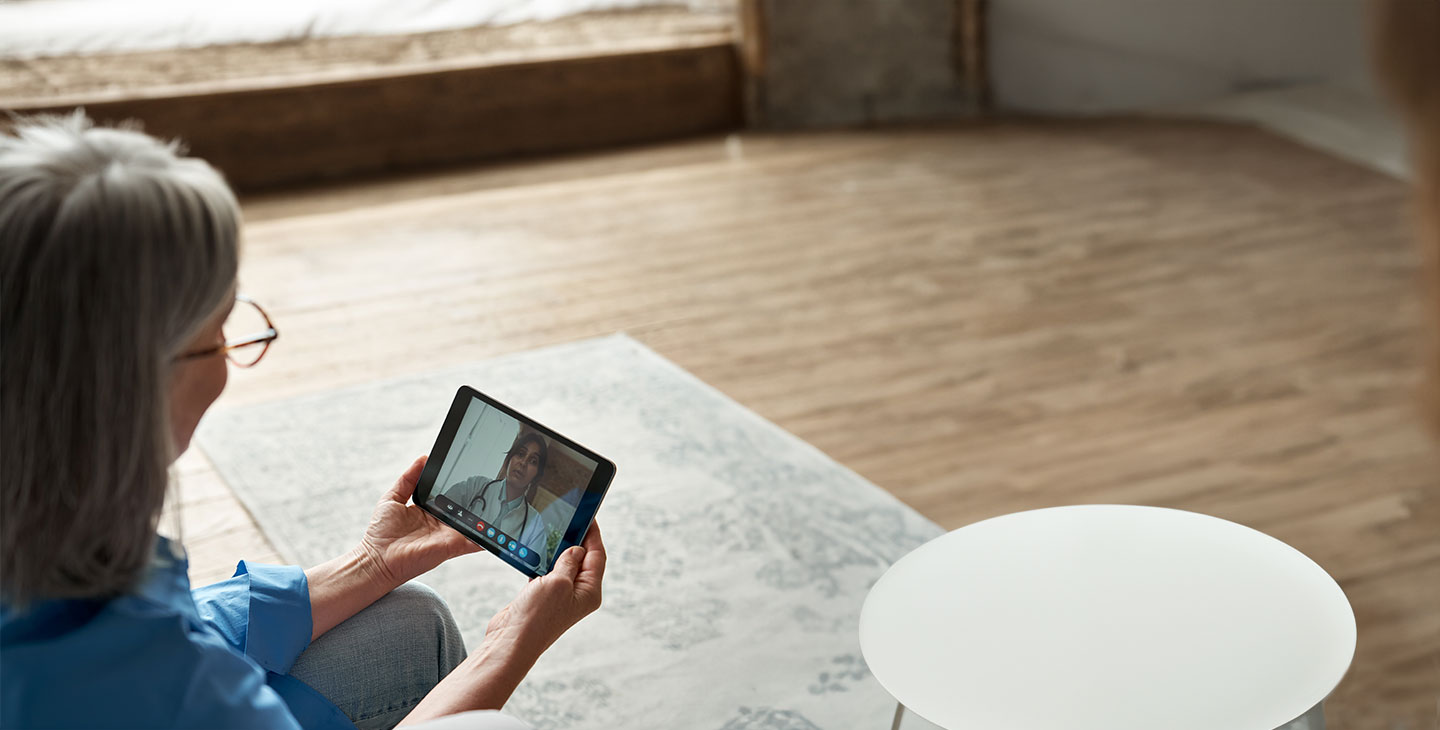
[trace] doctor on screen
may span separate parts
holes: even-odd
[[[498,478],[475,476],[452,485],[442,493],[497,530],[515,539],[539,555],[543,565],[548,565],[549,557],[546,551],[549,528],[539,513],[531,504],[546,466],[548,447],[544,438],[536,432],[519,435],[507,453]]]

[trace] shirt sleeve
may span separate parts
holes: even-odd
[[[469,502],[473,500],[478,491],[479,477],[471,477],[452,485],[441,493],[448,498],[465,508],[469,509]]]
[[[296,658],[309,646],[313,626],[308,584],[303,571],[297,566],[276,566],[240,561],[232,578],[194,590],[192,594],[201,620],[217,631],[232,647],[248,656],[269,672],[286,675]]]
[[[264,673],[221,645],[218,639],[212,636],[197,642],[193,646],[193,661],[187,669],[188,683],[178,705],[174,726],[220,730],[264,728],[268,730],[301,730],[301,724],[290,711],[282,697],[266,684]]]

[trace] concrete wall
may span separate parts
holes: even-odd
[[[1363,93],[1370,92],[1364,0],[992,0],[989,5],[990,72],[996,104],[1003,109],[1058,113],[1098,113],[1191,103],[1243,91],[1303,84],[1333,84]]]
[[[957,7],[955,0],[748,0],[765,20],[758,27],[765,62],[751,81],[751,121],[761,126],[784,128],[838,126],[952,118],[969,114],[973,105],[959,76],[953,48]]]

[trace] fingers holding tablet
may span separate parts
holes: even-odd
[[[601,587],[606,560],[605,548],[598,532],[593,526],[582,545],[569,548],[557,558],[552,571],[529,582],[515,599],[493,618],[487,631],[515,631],[542,651],[585,617],[601,606]]]
[[[576,593],[582,600],[593,603],[592,611],[598,609],[601,603],[601,586],[607,560],[607,554],[602,540],[598,523],[593,523],[582,544],[583,554],[580,567],[574,580]]]
[[[388,499],[403,504],[409,501],[414,492],[428,458],[427,456],[423,455],[415,459],[412,463],[402,474],[384,496]]]

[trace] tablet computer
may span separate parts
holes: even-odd
[[[415,489],[414,503],[531,578],[548,573],[556,557],[568,547],[581,544],[614,477],[616,466],[605,458],[473,388],[463,385],[458,391]]]

